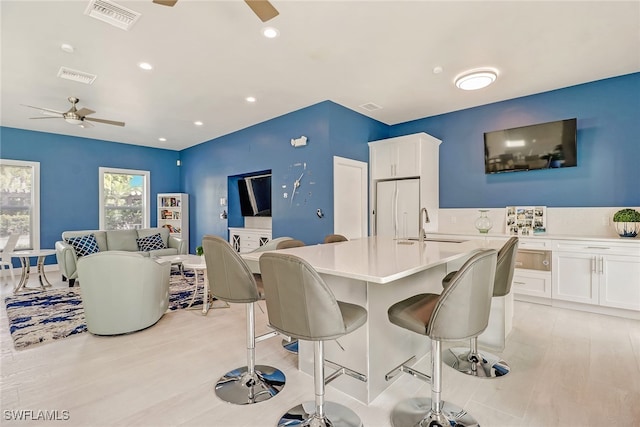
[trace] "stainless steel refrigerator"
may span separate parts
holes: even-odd
[[[413,238],[418,237],[419,224],[420,196],[420,179],[402,179],[404,180],[381,181],[377,182],[376,189],[376,209],[375,213],[376,223],[376,234],[382,236],[389,236],[397,238]]]

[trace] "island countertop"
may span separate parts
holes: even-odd
[[[478,250],[487,249],[499,249],[507,239],[496,238],[485,240],[467,240],[463,238],[453,241],[426,240],[422,242],[377,236],[363,238],[329,244],[320,244],[282,250],[278,250],[279,253],[289,253],[303,258],[319,273],[332,275],[382,284],[389,283],[427,269],[467,256]],[[259,257],[265,252],[249,252],[241,255],[256,272]]]

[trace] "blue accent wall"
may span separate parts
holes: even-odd
[[[496,208],[512,205],[542,205],[556,207],[637,206],[640,202],[640,168],[638,164],[640,157],[640,73],[603,80],[404,123],[390,127],[390,137],[421,132],[425,132],[442,140],[440,147],[440,208],[464,208],[481,207]],[[577,117],[577,139],[578,167],[485,175],[484,170],[484,132],[564,119]]]
[[[425,131],[442,140],[440,148],[440,207],[445,208],[471,208],[534,204],[556,207],[640,206],[640,167],[640,73],[627,75],[389,126],[329,101],[316,104],[178,152],[111,142],[0,127],[0,154],[3,158],[41,162],[41,248],[51,248],[64,230],[96,229],[98,225],[98,170],[100,166],[151,171],[151,224],[156,225],[156,194],[160,192],[184,192],[190,195],[190,250],[193,254],[205,233],[228,237],[228,221],[219,217],[223,209],[234,215],[239,208],[236,189],[228,188],[228,176],[272,169],[272,220],[274,236],[293,236],[309,244],[318,243],[333,230],[333,155],[368,162],[368,141]],[[488,175],[484,173],[483,132],[563,119],[578,118],[578,167],[572,168]],[[289,193],[305,162],[307,166],[301,189],[293,205],[282,194]],[[304,135],[309,139],[306,147],[293,148],[289,141]],[[221,207],[218,200],[227,196],[228,206]],[[321,219],[315,215],[319,207],[326,216]],[[182,167],[176,166],[176,159],[181,159]]]
[[[235,187],[227,189],[227,177],[268,169],[272,169],[272,232],[274,237],[291,236],[310,244],[322,242],[324,236],[333,232],[333,156],[337,155],[363,161],[368,161],[368,141],[385,138],[388,131],[388,126],[329,101],[325,101],[181,151],[183,165],[183,191],[190,193],[190,240],[193,251],[205,234],[213,234],[228,238],[227,220],[220,219],[219,215],[223,209],[228,209],[230,216],[235,218],[239,209]],[[290,197],[293,183],[304,170],[302,185],[292,204]],[[305,135],[308,139],[307,146],[295,148],[290,145],[290,140]],[[227,197],[228,202],[227,208],[219,206],[220,197]],[[326,214],[321,220],[315,213],[319,207]]]
[[[180,192],[180,169],[175,165],[179,153],[174,151],[47,133],[0,127],[0,156],[5,159],[40,162],[40,193],[41,227],[40,244],[42,248],[53,248],[56,241],[60,240],[63,231],[99,229],[99,167],[107,167],[150,171],[151,183],[151,225],[155,226],[157,222],[156,208],[157,204],[156,194],[163,192]],[[54,257],[47,257],[47,263],[55,263]]]

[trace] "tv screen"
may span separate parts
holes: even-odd
[[[577,152],[576,148],[577,134],[577,118],[563,120],[521,127],[484,133],[485,169],[486,174],[556,168],[577,167]]]
[[[261,175],[244,177],[238,180],[238,189],[242,216],[271,216],[271,174],[267,175]]]

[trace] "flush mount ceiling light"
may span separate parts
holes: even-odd
[[[494,82],[497,78],[497,71],[492,69],[478,69],[474,70],[468,71],[455,78],[455,85],[459,88],[465,90],[477,90],[488,86]]]
[[[70,53],[74,53],[75,50],[73,46],[69,44],[65,43],[64,43],[59,47],[65,52]]]

